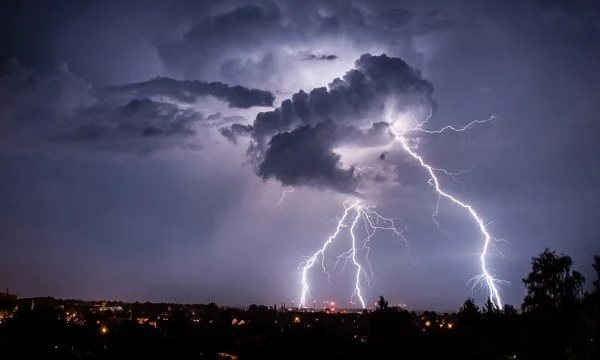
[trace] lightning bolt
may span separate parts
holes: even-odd
[[[307,300],[310,290],[308,275],[314,265],[320,262],[322,270],[330,280],[330,274],[325,265],[325,259],[326,253],[331,244],[337,239],[344,228],[349,228],[350,248],[338,256],[333,268],[334,271],[343,260],[342,272],[350,260],[355,267],[354,280],[354,288],[350,299],[351,305],[356,297],[363,308],[366,308],[361,285],[363,281],[368,283],[373,274],[372,266],[369,260],[370,247],[369,243],[378,231],[390,231],[395,239],[401,239],[409,250],[408,242],[404,235],[407,228],[400,228],[396,223],[397,219],[385,218],[375,211],[373,206],[367,206],[359,199],[351,199],[344,202],[344,214],[339,218],[335,232],[326,239],[321,248],[301,262],[298,268],[301,286],[300,308],[306,307]],[[454,181],[464,186],[456,177],[472,170],[473,168],[456,172],[434,167],[428,163],[410,146],[408,135],[412,133],[440,134],[448,132],[461,132],[469,130],[472,126],[483,124],[495,120],[495,116],[482,120],[475,120],[461,127],[452,125],[445,126],[437,130],[429,130],[422,127],[431,119],[431,110],[425,120],[414,127],[400,131],[394,131],[395,141],[400,144],[402,149],[428,173],[429,177],[428,183],[433,188],[437,195],[437,201],[432,218],[437,227],[441,229],[437,220],[441,198],[445,199],[467,212],[480,231],[483,241],[483,246],[480,252],[479,260],[482,273],[472,279],[474,285],[481,284],[487,287],[489,298],[497,309],[502,309],[503,303],[499,290],[499,286],[508,282],[494,278],[488,267],[488,258],[491,248],[496,240],[489,232],[486,224],[473,206],[444,190],[441,185],[437,174],[446,175]],[[361,219],[364,226],[365,237],[359,249],[356,232],[357,225]],[[368,273],[358,258],[358,251],[365,251],[365,257],[368,267]],[[286,196],[285,191],[280,201]]]
[[[477,124],[483,124],[495,120],[495,115],[485,120],[475,120],[462,127],[452,126],[454,125],[446,126],[438,130],[428,130],[421,128],[429,119],[429,115],[426,120],[415,127],[399,132],[394,133],[396,139],[401,145],[404,150],[426,170],[430,177],[428,181],[438,195],[438,201],[435,208],[434,215],[434,221],[438,227],[437,216],[439,208],[439,199],[444,198],[461,208],[466,210],[479,229],[483,239],[483,246],[479,258],[482,273],[472,279],[477,284],[482,283],[486,285],[490,299],[496,308],[502,309],[503,305],[499,289],[499,284],[505,284],[508,282],[494,278],[488,267],[487,260],[492,246],[495,240],[488,230],[484,221],[474,208],[473,206],[463,201],[443,190],[437,177],[436,172],[445,174],[452,178],[461,173],[451,173],[443,169],[436,168],[427,163],[417,152],[410,147],[408,140],[405,134],[412,132],[419,132],[431,134],[440,134],[448,131],[457,132],[462,132]]]
[[[351,258],[356,268],[355,277],[355,282],[353,292],[351,297],[350,302],[353,302],[354,298],[357,297],[361,304],[364,309],[365,305],[364,299],[362,295],[361,284],[361,276],[366,275],[364,270],[360,263],[357,259],[356,254],[357,250],[356,243],[356,238],[354,230],[360,218],[361,214],[361,207],[357,205],[356,214],[353,220],[349,231],[351,239]]]
[[[362,308],[366,308],[361,285],[363,281],[369,284],[369,280],[373,275],[372,265],[369,260],[370,247],[369,243],[378,231],[390,231],[394,239],[401,239],[408,248],[408,243],[404,235],[407,228],[402,228],[395,223],[400,220],[383,217],[375,211],[373,206],[369,206],[357,199],[349,199],[344,202],[344,211],[337,224],[336,230],[313,255],[303,260],[297,270],[300,275],[301,291],[299,307],[306,307],[309,290],[309,284],[308,275],[311,268],[319,262],[323,271],[330,280],[331,276],[325,264],[325,255],[330,245],[337,239],[344,228],[348,228],[350,240],[350,249],[337,256],[337,260],[333,266],[334,271],[343,260],[342,271],[350,260],[355,267],[354,288],[350,298],[351,305],[357,298]],[[357,228],[362,219],[365,236],[359,246]],[[365,259],[369,270],[368,272],[358,259],[358,252],[365,249]]]
[[[300,308],[306,307],[306,301],[309,290],[308,272],[320,259],[323,271],[329,278],[330,276],[325,266],[325,253],[330,245],[334,242],[343,228],[346,227],[345,222],[348,216],[349,212],[358,206],[360,202],[356,201],[348,205],[349,201],[344,202],[344,212],[342,216],[339,220],[335,232],[330,236],[329,236],[320,249],[316,251],[313,255],[304,260],[300,265],[298,269],[300,274],[301,290],[301,297],[299,303]]]
[[[295,187],[291,187],[291,189],[284,189],[281,196],[278,204],[281,209],[282,203],[287,195],[294,192],[295,191]]]

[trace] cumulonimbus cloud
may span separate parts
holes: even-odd
[[[422,64],[421,49],[417,50],[414,44],[414,39],[446,31],[453,21],[442,13],[414,11],[401,7],[409,5],[392,2],[368,1],[329,1],[317,0],[295,1],[272,1],[268,0],[246,4],[218,2],[219,6],[207,6],[210,10],[198,12],[201,16],[190,21],[191,27],[182,29],[174,36],[160,42],[158,51],[161,63],[175,73],[229,83],[234,82],[249,86],[292,92],[324,85],[321,81],[327,73],[339,74],[351,65],[352,61],[362,53],[374,53],[403,54],[412,64]],[[303,73],[313,73],[313,76],[302,76]]]
[[[344,168],[339,155],[333,149],[341,145],[361,147],[379,146],[394,139],[384,118],[385,111],[398,112],[414,107],[430,109],[434,105],[432,84],[423,78],[418,70],[410,66],[401,59],[382,55],[363,54],[355,63],[355,68],[349,71],[341,78],[336,78],[326,87],[312,89],[309,93],[300,91],[292,95],[291,99],[284,100],[280,106],[272,111],[259,113],[251,125],[236,124],[220,130],[222,134],[231,140],[243,134],[251,136],[252,142],[249,152],[257,174],[264,179],[275,178],[285,185],[303,185],[327,188],[344,193],[356,193],[360,178],[352,166]]]

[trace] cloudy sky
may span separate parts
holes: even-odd
[[[524,292],[521,280],[528,270],[530,258],[547,247],[573,256],[576,268],[589,275],[593,253],[600,253],[600,182],[598,98],[600,91],[600,8],[591,1],[530,0],[526,1],[357,1],[342,0],[196,1],[189,0],[63,1],[3,1],[0,12],[0,284],[23,296],[42,296],[236,304],[298,302],[301,294],[297,269],[302,259],[316,251],[335,229],[346,199],[358,198],[404,228],[408,245],[381,231],[370,242],[373,274],[362,293],[369,304],[381,295],[414,308],[454,309],[469,295],[483,302],[486,288],[472,290],[468,280],[480,273],[481,234],[465,211],[442,199],[439,206],[438,229],[432,219],[437,200],[426,172],[393,137],[427,119],[426,130],[496,117],[465,132],[410,136],[410,147],[434,167],[454,172],[469,170],[454,179],[439,174],[442,187],[475,207],[498,242],[487,260],[494,275],[511,283],[501,289],[504,302],[520,305]],[[352,263],[328,279],[317,266],[311,273],[310,301],[330,299],[349,305],[353,284]],[[325,262],[328,268],[349,245],[347,231],[332,245]]]

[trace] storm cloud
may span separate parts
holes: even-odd
[[[341,192],[348,193],[354,193],[358,184],[358,180],[355,176],[354,168],[342,169],[340,165],[340,157],[331,150],[339,139],[337,135],[335,125],[330,120],[313,126],[307,125],[299,127],[291,131],[273,136],[265,153],[264,159],[258,167],[258,175],[264,178],[273,177],[285,185],[298,185],[327,186]]]
[[[159,77],[143,82],[111,87],[110,91],[121,93],[132,94],[138,97],[164,97],[169,98],[186,103],[194,103],[199,97],[208,96],[213,96],[226,102],[232,107],[241,108],[249,108],[255,106],[273,106],[273,102],[276,98],[271,92],[257,89],[249,89],[238,85],[232,86],[219,82],[212,82],[208,83],[199,81],[179,80],[163,77]]]
[[[132,100],[121,106],[96,105],[85,109],[78,110],[74,116],[65,118],[60,133],[50,136],[46,139],[49,144],[57,146],[72,144],[84,145],[90,149],[99,149],[111,152],[123,152],[144,155],[170,148],[200,149],[201,145],[194,137],[197,125],[204,121],[204,117],[198,111],[182,108],[172,103],[155,101],[145,98]]]
[[[304,58],[304,60],[313,60],[322,61],[324,60],[328,61],[332,61],[338,59],[338,57],[337,56],[332,54],[328,55],[319,55],[311,54]]]
[[[251,126],[234,125],[221,130],[222,134],[231,140],[239,135],[248,134],[252,137],[253,143],[249,151],[259,176],[265,179],[273,177],[286,185],[301,185],[325,187],[345,193],[356,193],[359,180],[352,167],[343,170],[339,155],[332,150],[337,146],[350,145],[358,147],[380,146],[393,139],[384,118],[385,113],[400,113],[409,109],[414,113],[424,114],[434,108],[433,85],[422,77],[419,71],[411,67],[403,59],[380,55],[363,54],[355,63],[355,67],[340,78],[336,78],[326,87],[315,88],[308,93],[300,91],[283,101],[280,107],[272,111],[259,113]]]
[[[0,60],[0,125],[4,148],[17,147],[21,148],[45,146],[58,146],[69,143],[90,144],[92,148],[99,148],[110,151],[144,153],[171,147],[200,148],[194,136],[199,126],[214,127],[238,118],[218,115],[204,116],[204,112],[212,111],[197,104],[200,98],[212,97],[224,102],[228,108],[242,108],[273,106],[274,96],[271,92],[214,82],[182,81],[166,78],[155,78],[145,82],[106,87],[95,86],[70,71],[66,64],[39,69],[21,65],[14,57]]]
[[[338,192],[361,196],[357,191],[360,179],[353,166],[343,167],[340,156],[334,152],[334,148],[341,145],[352,145],[360,147],[379,146],[389,143],[393,138],[387,123],[380,122],[365,130],[358,129],[352,126],[336,125],[332,120],[327,120],[314,125],[302,125],[289,132],[280,133],[272,137],[263,159],[258,166],[257,174],[265,179],[274,178],[286,186],[299,186],[326,187]]]

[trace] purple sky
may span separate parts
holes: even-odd
[[[529,269],[529,259],[547,247],[573,256],[577,270],[589,275],[593,253],[600,253],[600,181],[598,103],[600,91],[600,8],[591,1],[337,1],[147,1],[7,1],[0,5],[0,194],[0,285],[22,296],[42,296],[236,304],[297,302],[301,294],[296,270],[302,257],[311,255],[334,230],[349,192],[356,189],[385,216],[402,219],[410,249],[384,232],[373,238],[370,258],[375,274],[362,294],[370,305],[381,293],[393,303],[406,303],[412,308],[455,309],[468,295],[484,302],[485,290],[471,290],[468,280],[479,273],[480,233],[463,211],[442,200],[439,211],[440,232],[431,219],[437,201],[425,171],[396,146],[385,156],[385,182],[348,174],[348,165],[381,165],[379,147],[368,145],[350,131],[364,132],[408,106],[412,109],[433,106],[432,129],[497,116],[496,120],[462,133],[419,138],[418,152],[433,165],[453,171],[473,168],[459,177],[464,186],[442,177],[443,186],[475,207],[500,243],[488,261],[496,276],[512,283],[501,290],[506,303],[520,305],[524,291],[521,280]],[[351,266],[329,279],[314,268],[310,298],[348,304],[353,290]],[[310,115],[305,119],[296,104],[288,122],[285,101],[326,86],[353,69],[335,91],[333,86],[309,99]],[[334,258],[348,239],[341,237],[329,254]],[[240,130],[235,143],[223,135],[224,129]],[[279,205],[285,183],[296,187]],[[334,133],[316,125],[332,118]],[[371,77],[365,86],[361,73]]]

